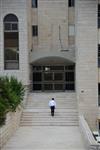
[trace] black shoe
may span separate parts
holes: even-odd
[[[52,114],[52,117],[54,117],[54,114]]]

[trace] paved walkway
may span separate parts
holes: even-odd
[[[20,127],[18,131],[16,133],[2,150],[85,150],[81,135],[79,131],[79,127],[56,127],[45,126],[41,127]]]

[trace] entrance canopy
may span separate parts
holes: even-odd
[[[47,57],[43,59],[40,59],[36,61],[32,64],[33,82],[33,90],[38,91],[56,91],[75,90],[75,65],[74,63],[62,58],[58,57]]]
[[[64,64],[68,65],[73,64],[75,63],[71,61],[62,57],[57,57],[53,56],[51,57],[47,57],[41,58],[37,60],[32,63],[34,66],[34,64],[37,65],[35,64],[40,65],[42,64],[43,65],[60,65],[58,64],[62,65],[66,65]]]

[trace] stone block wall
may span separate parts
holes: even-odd
[[[39,0],[38,3],[38,16],[39,34],[39,39],[38,37],[39,45],[39,50],[54,51],[54,50],[58,51],[62,48],[61,47],[59,39],[59,33],[60,31],[62,42],[63,48],[66,49],[64,48],[68,47],[68,1],[62,0],[58,1],[58,0],[53,1],[51,0],[47,1],[49,0],[43,1],[45,0]]]
[[[96,128],[97,126],[97,122],[98,104],[98,71],[97,60],[98,62],[97,53],[98,40],[97,37],[98,37],[97,30],[97,1],[93,0],[77,0],[76,3],[76,84],[77,96],[79,108],[79,113],[84,115],[88,123],[91,128]]]
[[[10,76],[12,75],[16,77],[23,82],[24,85],[28,85],[29,83],[29,55],[28,38],[28,8],[27,10],[28,5],[27,0],[0,0],[0,75],[6,75]],[[19,70],[4,70],[4,32],[3,21],[4,17],[8,14],[12,14],[16,15],[18,19],[19,31]]]
[[[12,112],[14,113],[10,112],[8,113],[6,119],[5,126],[4,124],[1,128],[0,126],[0,150],[3,146],[3,145],[7,144],[6,143],[16,131],[18,128],[20,123],[20,119],[22,111],[22,108],[21,107],[17,109],[16,112]]]
[[[33,51],[30,54],[30,62],[32,63],[42,58],[49,57],[61,57],[70,61],[75,62],[75,49],[70,47],[69,48],[69,24],[74,24],[75,20],[74,20],[75,18],[74,7],[70,8],[68,6],[68,0],[46,0],[38,0],[38,7],[36,8],[32,8],[32,25],[38,25],[38,36],[32,38],[33,42],[32,47]],[[71,42],[72,40],[72,39],[70,40]]]

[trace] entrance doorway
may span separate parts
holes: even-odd
[[[60,91],[71,90],[75,90],[75,67],[74,65],[62,66],[58,65],[60,66],[33,66],[33,90],[38,91]]]

